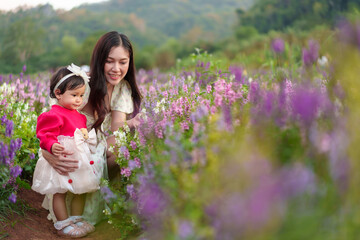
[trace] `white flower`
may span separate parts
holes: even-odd
[[[112,145],[108,147],[108,150],[113,153],[114,151],[114,147]]]
[[[318,59],[318,64],[322,66],[326,66],[328,64],[328,60],[326,56],[322,56],[322,57]]]
[[[110,215],[110,213],[108,209],[104,209],[106,210],[103,210],[103,213],[106,215]]]
[[[128,132],[129,134],[130,130],[129,126],[125,123],[123,127],[123,128],[127,134]],[[124,134],[125,134],[125,133],[124,132]],[[125,135],[125,137],[126,137],[126,136]]]
[[[158,106],[157,105],[154,109],[154,111],[156,114],[160,112],[158,111],[160,111]]]
[[[115,141],[117,146],[122,145],[126,145],[127,141],[127,137],[125,132],[121,130],[119,131],[114,131],[113,133],[115,137]]]

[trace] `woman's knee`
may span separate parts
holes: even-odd
[[[107,165],[109,170],[112,169],[113,169],[117,166],[118,166],[116,162],[116,156],[113,154],[109,155],[107,157]]]

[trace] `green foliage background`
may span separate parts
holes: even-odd
[[[136,67],[148,69],[157,68],[163,70],[175,67],[179,59],[183,59],[193,53],[195,48],[202,49],[218,57],[253,68],[264,67],[264,53],[273,38],[280,36],[292,43],[296,41],[304,41],[312,35],[327,34],[333,29],[341,18],[351,13],[357,15],[360,0],[306,0],[302,1],[290,0],[227,0],[223,1],[205,0],[155,0],[110,0],[95,4],[85,4],[69,11],[61,10],[54,10],[52,6],[48,4],[29,9],[20,8],[13,12],[0,12],[0,73],[18,73],[22,66],[26,63],[29,73],[50,70],[74,61],[79,65],[88,65],[94,45],[98,38],[107,31],[116,30],[129,36],[134,45]]]

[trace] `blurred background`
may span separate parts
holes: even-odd
[[[267,37],[279,32],[287,34],[288,38],[297,39],[314,34],[314,30],[332,29],[339,17],[351,13],[355,13],[360,1],[354,0],[306,0],[302,1],[290,0],[224,0],[220,1],[208,0],[110,0],[106,1],[76,1],[77,6],[66,1],[60,6],[55,0],[53,4],[48,3],[42,4],[35,1],[24,5],[16,5],[16,0],[9,3],[1,2],[0,7],[0,73],[18,73],[24,64],[28,66],[28,73],[53,69],[71,62],[75,62],[79,65],[85,65],[89,64],[91,52],[97,39],[104,33],[111,30],[116,30],[129,36],[135,47],[135,61],[138,68],[150,69],[157,68],[164,70],[169,69],[174,66],[178,60],[188,56],[197,48],[205,50],[210,53],[233,62],[249,63],[249,58],[245,62],[241,56],[261,50],[266,42]],[[252,64],[259,64],[259,60],[252,59]]]
[[[96,41],[106,32],[114,30],[127,34],[134,45],[138,85],[143,96],[141,110],[145,116],[141,126],[134,132],[120,129],[114,133],[117,141],[113,149],[120,149],[116,161],[120,168],[120,181],[103,181],[101,191],[111,210],[104,212],[108,229],[117,229],[121,234],[120,239],[142,236],[136,239],[192,239],[317,240],[360,239],[360,147],[359,127],[360,111],[360,0],[192,0],[112,0],[74,3],[51,1],[44,4],[32,0],[32,5],[0,4],[0,163],[0,221],[7,223],[14,212],[24,217],[22,200],[30,195],[23,194],[30,185],[38,156],[39,143],[35,132],[37,116],[50,107],[48,80],[54,69],[69,64],[88,65]],[[15,222],[0,230],[0,239],[7,237]],[[43,231],[31,231],[33,237],[44,240]]]

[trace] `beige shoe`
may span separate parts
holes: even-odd
[[[80,238],[86,236],[88,232],[85,229],[81,228],[75,224],[73,222],[69,217],[68,219],[61,221],[56,222],[54,225],[54,227],[58,230],[57,233],[60,236],[67,238]]]
[[[85,230],[87,233],[91,233],[95,231],[95,227],[94,226],[83,219],[82,216],[73,216],[69,217],[71,218],[75,225],[76,225],[80,228],[85,229]]]

